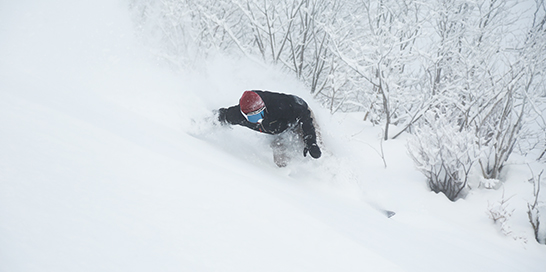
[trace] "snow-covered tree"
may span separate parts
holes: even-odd
[[[414,1],[398,1],[382,0],[371,2],[364,2],[351,10],[353,15],[341,23],[341,27],[337,27],[330,32],[333,51],[336,55],[351,71],[352,76],[351,80],[357,88],[351,91],[359,93],[361,100],[357,103],[362,105],[367,112],[366,116],[374,123],[384,123],[384,139],[388,140],[390,125],[411,122],[412,113],[422,108],[422,96],[416,89],[418,82],[418,70],[416,42],[419,37],[422,26],[422,2]]]
[[[523,154],[527,154],[533,150],[537,150],[536,159],[546,161],[546,60],[546,4],[544,0],[536,0],[530,28],[526,34],[523,45],[519,48],[522,73],[522,78],[519,83],[522,90],[524,90],[524,95],[528,100],[528,104],[523,127],[524,134],[522,136],[523,141],[519,143],[519,151]]]
[[[519,54],[513,50],[515,45],[508,34],[514,31],[509,28],[519,15],[509,11],[517,2],[493,0],[479,2],[460,0],[439,0],[438,4],[439,8],[434,14],[436,35],[432,37],[431,43],[432,47],[425,56],[427,71],[428,93],[435,98],[433,101],[449,108],[450,119],[454,120],[461,131],[466,130],[474,131],[479,140],[478,144],[483,154],[479,161],[484,178],[497,180],[506,161],[512,152],[521,126],[526,101],[519,83],[523,75],[521,64],[515,57]]]

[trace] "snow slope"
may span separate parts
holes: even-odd
[[[298,82],[274,68],[222,56],[207,61],[201,70],[175,73],[160,66],[135,40],[125,2],[107,1],[14,1],[0,0],[0,178],[0,271],[542,271],[546,270],[546,247],[536,244],[520,209],[512,228],[521,239],[503,235],[486,215],[487,204],[501,199],[501,191],[479,192],[455,203],[429,191],[407,155],[403,138],[382,143],[387,169],[381,157],[380,129],[363,123],[359,114],[343,114],[331,116],[317,105]],[[274,166],[267,136],[239,127],[215,127],[205,121],[212,109],[236,104],[242,91],[248,89],[267,89],[297,94],[309,101],[320,123],[326,148],[321,159],[315,160],[299,156],[285,169]],[[522,192],[514,198],[514,206],[528,199],[525,167],[514,165],[510,189]],[[398,215],[387,219],[381,209],[393,209]]]

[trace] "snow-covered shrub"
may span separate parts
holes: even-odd
[[[512,197],[505,198],[503,193],[502,199],[494,204],[489,204],[488,207],[487,213],[490,219],[496,224],[497,224],[501,231],[504,235],[509,236],[512,232],[511,228],[507,223],[515,209],[508,210],[508,202]]]
[[[437,193],[442,192],[452,201],[456,200],[460,197],[467,185],[470,170],[476,159],[475,136],[472,132],[464,131],[460,131],[458,126],[444,114],[439,111],[430,111],[425,114],[421,125],[415,131],[413,137],[408,140],[408,151],[418,169],[426,176],[430,189]]]
[[[488,179],[498,179],[505,164],[512,152],[519,135],[522,124],[523,113],[525,102],[522,103],[518,113],[514,105],[514,95],[512,91],[507,92],[502,92],[503,96],[497,100],[494,107],[490,108],[485,106],[481,109],[485,117],[481,118],[479,125],[476,125],[476,133],[479,138],[479,144],[482,151],[482,156],[479,161],[483,176]]]
[[[533,183],[533,195],[534,199],[532,203],[527,204],[528,208],[528,212],[527,212],[529,219],[531,225],[534,231],[535,238],[538,242],[542,244],[546,244],[546,230],[541,224],[540,204],[539,199],[540,191],[541,177],[544,171],[543,169],[537,177],[533,176],[529,181]]]
[[[514,232],[509,224],[509,222],[515,209],[510,209],[508,201],[514,196],[506,198],[503,191],[502,199],[492,204],[488,204],[487,214],[492,221],[498,226],[500,232],[506,236],[514,239],[521,242],[526,243],[528,242],[527,238],[521,234]]]

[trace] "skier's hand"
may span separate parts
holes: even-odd
[[[321,151],[317,144],[315,143],[311,143],[313,144],[307,145],[304,149],[304,156],[305,158],[308,152],[313,158],[317,159],[321,157]]]
[[[222,124],[226,124],[227,122],[226,117],[227,113],[227,109],[225,108],[220,108],[218,111],[218,121]]]

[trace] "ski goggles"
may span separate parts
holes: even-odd
[[[262,108],[256,111],[248,113],[249,114],[243,114],[248,121],[252,123],[261,123],[264,117],[265,107]]]

